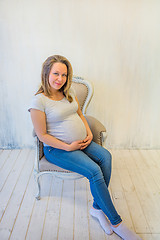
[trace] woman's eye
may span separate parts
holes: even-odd
[[[59,73],[55,72],[53,72],[54,75],[59,76]],[[67,74],[62,74],[62,77],[67,77]]]

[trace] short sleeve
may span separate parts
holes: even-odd
[[[31,109],[35,109],[39,110],[43,112],[45,112],[45,110],[43,100],[41,94],[38,94],[36,95],[32,98],[31,103],[28,109],[29,113]]]

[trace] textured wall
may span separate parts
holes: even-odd
[[[49,55],[56,54],[61,54],[67,57],[71,62],[73,66],[75,75],[79,75],[93,82],[95,89],[94,96],[88,110],[88,113],[98,118],[106,127],[108,132],[107,147],[128,148],[160,148],[160,93],[159,95],[160,83],[159,77],[160,75],[160,14],[160,0],[136,0],[132,1],[124,0],[83,0],[79,1],[71,0],[37,0],[33,1],[29,0],[15,0],[9,1],[0,0],[0,29],[1,33],[0,38],[0,112],[0,146],[4,148],[26,147],[33,145],[32,133],[32,126],[29,114],[27,110],[30,100],[39,83],[40,79],[41,64]]]

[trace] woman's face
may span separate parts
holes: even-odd
[[[49,83],[51,87],[52,92],[54,90],[55,92],[55,90],[57,91],[61,89],[66,82],[67,80],[67,66],[64,64],[59,62],[55,62],[57,63],[54,63],[51,69],[49,76]]]

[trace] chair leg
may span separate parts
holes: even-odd
[[[39,178],[40,176],[35,175],[35,180],[38,186],[38,192],[35,198],[38,200],[40,200],[41,190],[41,188]]]

